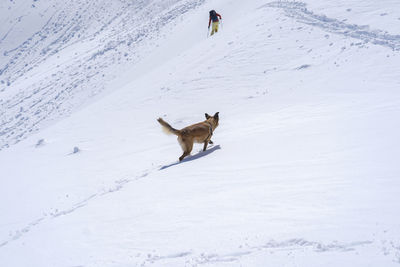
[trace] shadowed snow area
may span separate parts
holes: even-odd
[[[277,1],[197,0],[83,1],[7,0],[0,3],[0,266],[86,266],[122,267],[129,266],[253,266],[257,267],[296,266],[309,267],[400,266],[400,165],[400,129],[397,122],[400,115],[400,2],[392,0]],[[190,156],[179,162],[182,152],[175,135],[165,135],[157,121],[159,116],[177,129],[205,120],[205,113],[212,114],[219,112],[220,121],[212,136],[213,145],[202,151],[203,144],[196,144]],[[210,37],[207,32],[208,12],[214,8],[223,18],[218,33]]]

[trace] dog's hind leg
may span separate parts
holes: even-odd
[[[180,158],[179,156],[179,161],[182,161],[186,156],[190,155],[191,152],[193,147],[193,142],[192,140],[188,140],[184,138],[180,138],[179,136],[178,140],[182,148],[183,152],[183,153]]]
[[[184,158],[185,157],[189,155],[190,153],[189,151],[189,153],[186,151],[184,151],[182,155],[181,156],[180,158],[179,156],[179,161],[182,161]]]

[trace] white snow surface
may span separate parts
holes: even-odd
[[[140,0],[136,1],[46,0],[1,0],[0,5],[0,188],[0,266],[75,266],[305,266],[400,266],[400,91],[400,2],[393,0],[272,1],[268,0]],[[178,129],[203,120],[206,113],[220,112],[220,125],[214,132],[212,145],[203,153],[201,144],[195,146],[190,157],[178,163],[181,150],[175,136],[165,135],[156,120],[159,116]],[[224,17],[219,33],[207,38],[208,12],[213,8]]]

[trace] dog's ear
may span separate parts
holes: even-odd
[[[216,112],[214,116],[215,119],[219,119],[219,112]]]
[[[209,119],[211,116],[206,113],[205,114],[206,119]]]

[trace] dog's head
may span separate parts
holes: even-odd
[[[214,130],[218,125],[219,121],[219,112],[217,112],[213,115],[215,116],[210,116],[209,114],[205,113],[206,121],[210,122],[213,126]]]

